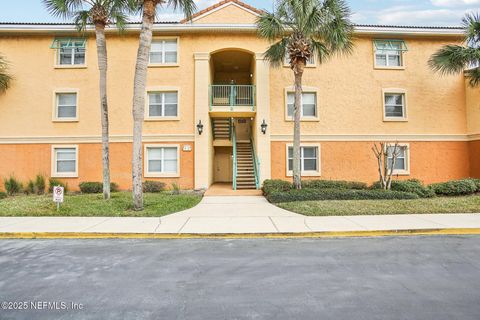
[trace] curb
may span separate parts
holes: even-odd
[[[65,232],[4,232],[0,233],[0,239],[200,239],[204,238],[209,239],[258,239],[307,238],[334,238],[367,237],[409,236],[461,235],[480,235],[480,228],[447,228],[445,229],[421,229],[395,230],[355,231],[333,232],[282,233],[235,233],[196,234],[134,233],[79,233],[73,232],[69,233]]]

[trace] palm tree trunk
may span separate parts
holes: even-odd
[[[300,122],[301,118],[302,98],[302,78],[305,65],[304,61],[297,61],[297,62],[294,68],[295,80],[295,90],[294,113],[294,126],[293,149],[293,184],[295,189],[301,189],[301,151],[300,147],[301,129]]]
[[[132,111],[134,123],[133,128],[133,147],[132,172],[133,206],[134,210],[143,210],[143,201],[142,178],[143,173],[142,152],[142,130],[144,118],[145,96],[148,61],[152,38],[152,29],[155,17],[155,13],[157,2],[156,0],[144,0],[143,9],[143,18],[135,71],[133,104]]]
[[[103,191],[104,199],[106,200],[110,199],[110,179],[109,156],[109,126],[108,111],[107,88],[107,70],[108,66],[107,57],[107,51],[105,35],[105,25],[99,24],[95,24],[96,37],[96,41],[99,71],[100,75],[99,84],[101,117],[102,137],[102,154],[103,176]]]

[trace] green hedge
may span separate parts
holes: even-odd
[[[354,181],[329,180],[307,180],[302,183],[302,187],[310,189],[350,189],[361,190],[368,189],[368,185],[366,183]]]
[[[268,195],[272,193],[273,192],[286,192],[292,189],[293,187],[292,183],[282,180],[265,180],[262,188],[264,195]]]
[[[417,199],[420,197],[414,193],[396,191],[374,190],[376,189],[367,190],[337,189],[324,189],[320,190],[316,189],[302,189],[300,190],[291,190],[287,192],[277,191],[273,192],[266,196],[269,201],[273,203],[301,201],[326,200],[382,200],[405,199]]]
[[[7,193],[3,192],[0,192],[0,200],[6,198],[7,197]]]
[[[435,197],[435,193],[433,189],[429,187],[424,186],[422,182],[416,179],[411,179],[407,180],[402,181],[398,180],[393,180],[391,186],[391,190],[396,191],[406,192],[418,194],[417,195],[422,198],[428,198]],[[380,182],[376,182],[372,185],[372,189],[380,189]]]
[[[49,181],[49,192],[52,193],[53,191],[53,187],[58,186],[60,186],[64,188],[64,193],[66,194],[68,190],[68,184],[66,183],[64,183],[59,180],[54,178],[50,178]]]
[[[158,181],[154,181],[148,180],[143,183],[143,192],[150,193],[157,193],[161,192],[165,190],[166,184],[162,182]]]
[[[88,194],[103,193],[103,183],[101,182],[83,182],[79,184],[80,191],[83,193]],[[115,183],[111,183],[110,186],[110,191],[113,192],[117,192],[119,188],[117,184]]]
[[[429,186],[434,190],[437,195],[452,196],[469,195],[479,191],[476,183],[476,179],[463,179],[461,180],[455,180],[442,183],[436,183]]]

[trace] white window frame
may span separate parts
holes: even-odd
[[[85,43],[85,52],[84,63],[82,64],[73,64],[75,58],[73,56],[72,60],[72,64],[61,64],[60,61],[60,55],[61,49],[57,49],[53,50],[54,52],[54,68],[59,69],[82,69],[87,68],[87,53],[88,51],[87,47],[88,43],[88,38]]]
[[[303,156],[301,155],[301,172],[301,176],[308,177],[316,177],[321,176],[321,145],[318,143],[301,143],[300,147],[301,147],[301,154],[302,154],[303,154],[303,150],[302,148],[307,147],[316,147],[317,149],[317,170],[315,171],[311,171],[313,170],[307,171],[303,170],[304,164],[302,160]],[[289,148],[293,148],[293,143],[288,143],[287,142],[285,151],[286,153],[286,157],[285,155],[286,160],[285,164],[286,172],[286,176],[290,177],[293,176],[293,170],[289,170],[289,153],[288,155]]]
[[[397,88],[384,88],[386,89],[382,89],[382,100],[383,110],[382,108],[383,116],[383,121],[388,122],[403,122],[408,121],[408,115],[407,111],[408,103],[407,92],[405,89]],[[397,94],[403,95],[403,116],[401,117],[397,117],[387,116],[386,113],[386,103],[385,99],[388,94]]]
[[[406,148],[405,151],[405,164],[406,168],[404,169],[394,169],[393,171],[393,175],[410,175],[410,145],[407,143],[398,143],[398,147]],[[395,146],[395,143],[388,143],[387,145],[386,143],[386,148],[393,147]]]
[[[55,89],[53,92],[53,100],[52,121],[55,122],[78,122],[79,120],[79,98],[80,90],[75,88],[58,88],[60,89]],[[60,94],[76,94],[76,116],[74,117],[58,117],[58,95]]]
[[[315,104],[316,116],[303,116],[303,104],[302,102],[301,117],[301,121],[306,121],[304,122],[313,121],[319,121],[319,93],[317,88],[313,87],[311,87],[303,86],[302,91],[302,93],[314,93],[315,95]],[[289,122],[293,122],[294,120],[294,116],[289,116],[288,113],[288,94],[290,93],[294,93],[295,91],[293,86],[285,88],[284,93],[284,101],[285,117],[285,121]]]
[[[173,36],[171,37],[155,37],[152,39],[152,43],[154,42],[158,42],[168,40],[176,40],[177,46],[176,55],[177,53],[176,62],[174,63],[164,63],[166,62],[160,63],[154,63],[150,62],[150,54],[151,50],[149,53],[148,62],[148,66],[151,67],[174,67],[179,66],[180,52],[180,38],[177,36]],[[162,61],[166,60],[165,59],[165,52],[164,47],[161,52],[162,52]]]
[[[385,66],[379,65],[377,63],[377,50],[375,44],[376,41],[382,41],[382,39],[375,39],[372,41],[373,49],[374,69],[384,69],[399,70],[403,70],[406,68],[405,57],[404,51],[400,51],[400,66],[390,66],[388,61],[389,55],[388,53],[384,54],[386,55],[386,64]],[[397,39],[399,40],[397,41],[405,41],[403,40]],[[389,40],[385,39],[386,43]]]
[[[78,145],[52,145],[51,148],[51,176],[57,178],[55,177],[62,178],[78,178],[78,169],[79,163],[78,165],[79,154]],[[58,153],[55,151],[59,149],[75,149],[75,156],[76,154],[75,163],[75,171],[66,173],[64,172],[57,172],[57,154]]]
[[[180,107],[181,95],[181,91],[179,87],[169,86],[156,86],[154,87],[148,87],[145,94],[145,121],[176,121],[180,120],[180,113],[181,109]],[[173,92],[177,93],[177,116],[150,116],[149,110],[150,98],[149,93],[162,93],[164,92]]]
[[[147,177],[180,177],[180,147],[182,147],[178,144],[145,144],[144,147],[144,176]],[[149,166],[149,149],[153,149],[151,148],[176,148],[177,150],[177,172],[173,173],[151,172],[150,173]]]

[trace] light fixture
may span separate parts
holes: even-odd
[[[268,126],[265,121],[265,119],[264,119],[261,125],[261,130],[263,134],[266,134],[266,131]]]
[[[197,125],[198,134],[200,135],[202,134],[204,125],[200,122],[202,121],[200,119],[199,122]]]

